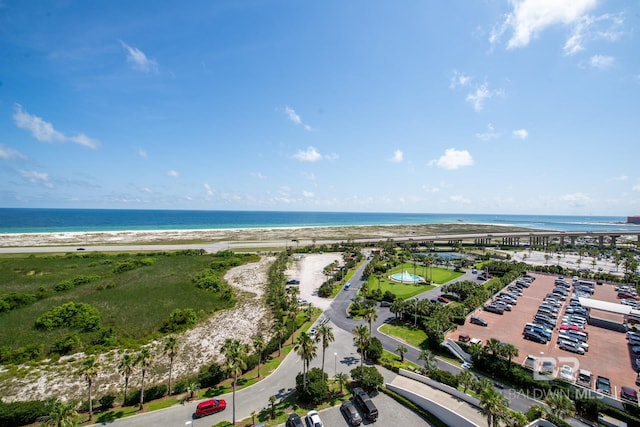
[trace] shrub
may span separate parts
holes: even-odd
[[[306,375],[306,379],[307,383],[305,388],[303,384],[304,377],[302,373],[298,373],[296,377],[296,388],[300,400],[304,402],[313,403],[319,402],[323,400],[328,396],[329,390],[327,381],[328,375],[318,368],[312,368]]]
[[[79,347],[82,343],[80,338],[78,334],[74,333],[61,338],[54,342],[51,348],[50,352],[60,355],[66,355],[71,353]]]
[[[193,325],[197,322],[197,317],[196,311],[190,308],[184,309],[176,309],[170,314],[169,318],[164,321],[159,330],[164,333],[170,333],[179,331],[187,328]]]
[[[220,365],[216,363],[212,363],[211,365],[205,366],[201,368],[198,375],[197,380],[203,388],[212,387],[218,384],[223,380],[226,379],[226,376]]]
[[[36,320],[35,326],[40,329],[49,330],[61,327],[68,327],[85,331],[92,331],[98,328],[101,320],[100,312],[94,307],[88,304],[69,302],[58,306],[54,307],[45,313]]]
[[[436,369],[429,373],[429,377],[435,381],[448,385],[452,387],[457,388],[459,383],[458,384],[458,379],[455,375],[448,371]]]
[[[48,415],[48,409],[45,401],[32,401],[5,403],[0,400],[0,426],[20,426],[34,423],[41,417]]]
[[[164,396],[167,392],[167,386],[163,384],[150,387],[144,391],[144,402],[147,402],[158,399]],[[136,389],[127,395],[127,400],[124,402],[126,406],[131,406],[139,404],[141,391],[140,389]]]
[[[116,397],[116,396],[111,394],[107,394],[107,395],[102,396],[98,401],[100,405],[100,410],[105,411],[109,409],[113,408]]]
[[[367,359],[375,363],[378,363],[383,353],[383,347],[381,341],[376,337],[372,337],[367,348],[366,353]]]
[[[350,373],[353,382],[358,384],[364,389],[368,391],[372,391],[376,390],[383,385],[384,379],[375,366],[368,367],[368,366],[355,367]]]

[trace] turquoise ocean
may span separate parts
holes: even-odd
[[[573,216],[537,215],[404,213],[260,211],[184,210],[144,210],[88,209],[0,208],[0,233],[86,232],[137,230],[231,229],[238,228],[264,228],[318,226],[387,225],[408,224],[445,224],[460,223],[497,225],[549,230],[568,231],[640,230],[640,225],[626,224],[627,218],[614,216]]]

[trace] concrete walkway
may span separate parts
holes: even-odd
[[[447,408],[451,411],[460,415],[472,422],[478,426],[482,426],[486,425],[486,419],[480,411],[475,407],[446,393],[414,380],[396,374],[392,381],[388,382],[391,384],[417,394],[435,402],[442,406]]]

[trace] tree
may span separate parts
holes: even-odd
[[[399,354],[402,362],[404,361],[404,354],[409,350],[403,345],[401,344],[396,347],[395,352]]]
[[[503,355],[508,358],[508,369],[510,372],[511,368],[512,360],[513,358],[518,356],[519,355],[519,351],[517,347],[512,344],[508,344],[502,347]]]
[[[119,373],[124,376],[125,381],[124,394],[123,407],[127,399],[127,395],[128,389],[129,379],[133,372],[134,368],[136,364],[136,361],[133,355],[129,353],[124,353],[117,367]]]
[[[288,331],[287,330],[286,325],[284,322],[280,321],[276,323],[274,333],[277,340],[278,338],[278,357],[282,356],[281,355],[281,352],[283,340],[284,340]]]
[[[262,354],[264,351],[266,347],[266,343],[264,338],[262,334],[258,334],[253,340],[253,346],[255,351],[258,356],[258,367],[257,376],[259,379],[260,375],[260,367],[262,360]]]
[[[85,359],[79,371],[79,373],[84,379],[87,383],[88,387],[89,409],[89,420],[93,419],[92,418],[92,385],[93,381],[96,377],[99,371],[99,366],[96,361],[95,356],[91,356]]]
[[[501,356],[503,351],[503,346],[501,342],[501,341],[496,338],[490,338],[487,342],[485,346],[485,350],[491,357]]]
[[[149,348],[145,347],[138,353],[136,360],[136,365],[139,365],[141,369],[141,386],[140,401],[139,406],[142,410],[144,403],[144,382],[147,369],[151,366],[152,358]]]
[[[277,400],[276,396],[275,395],[271,395],[269,398],[269,402],[271,406],[271,419],[274,419],[275,417],[275,404]]]
[[[372,390],[376,390],[383,385],[384,381],[384,377],[380,373],[375,366],[359,366],[350,371],[353,381],[360,385],[365,389],[370,391]]]
[[[193,380],[191,380],[187,383],[186,390],[189,394],[189,400],[193,399],[194,395],[197,391],[199,389],[200,385],[197,381]]]
[[[49,409],[48,407],[49,412],[48,419],[41,425],[44,427],[75,427],[79,424],[75,420],[78,414],[75,408],[77,403],[73,402],[64,402],[56,399],[48,403]]]
[[[504,418],[506,414],[508,401],[505,396],[495,390],[493,386],[485,387],[480,394],[480,405],[486,417],[487,417],[488,427],[499,427],[500,420]]]
[[[463,392],[466,393],[468,388],[475,380],[474,376],[469,370],[463,369],[457,374],[459,384],[463,386]]]
[[[168,336],[165,342],[164,349],[164,354],[169,357],[170,365],[169,373],[168,390],[168,395],[171,395],[172,390],[171,386],[172,374],[172,370],[174,359],[177,353],[178,343],[177,337],[172,336]]]
[[[361,355],[361,361],[360,365],[363,366],[363,362],[365,357],[367,348],[370,340],[370,335],[369,331],[365,325],[357,325],[353,330],[354,336],[354,342],[356,346],[358,351]]]
[[[530,423],[526,415],[520,412],[512,410],[508,410],[506,417],[508,421],[508,425],[511,427],[524,427]]]
[[[368,322],[369,326],[369,334],[373,333],[372,332],[372,323],[377,320],[378,316],[376,307],[370,306],[365,308],[363,315],[364,319]]]
[[[553,392],[548,394],[544,401],[548,406],[551,410],[552,414],[562,419],[565,419],[575,413],[575,405],[573,401],[565,394],[560,392]]]
[[[322,344],[322,366],[321,370],[324,375],[325,357],[326,350],[330,343],[335,341],[335,337],[332,329],[327,323],[318,327],[317,331],[316,340],[320,340]]]
[[[338,372],[334,377],[336,381],[338,381],[340,388],[340,394],[343,394],[343,384],[347,382],[349,378],[348,374],[342,372]]]
[[[437,362],[434,354],[429,350],[423,349],[418,356],[418,360],[422,360],[424,364],[424,369],[427,374],[433,370],[437,369]]]
[[[310,335],[303,331],[299,335],[294,344],[294,349],[301,359],[303,363],[303,390],[307,389],[306,388],[306,374],[311,360],[315,358],[317,354],[316,346]]]
[[[225,358],[225,367],[227,371],[233,375],[232,390],[233,416],[232,414],[233,424],[235,426],[236,418],[235,419],[236,412],[236,407],[235,400],[236,386],[238,375],[242,370],[246,368],[245,358],[246,354],[246,345],[242,344],[239,340],[227,338],[221,348],[221,352]]]

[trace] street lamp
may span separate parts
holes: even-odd
[[[334,352],[334,379],[337,375],[337,352]]]

